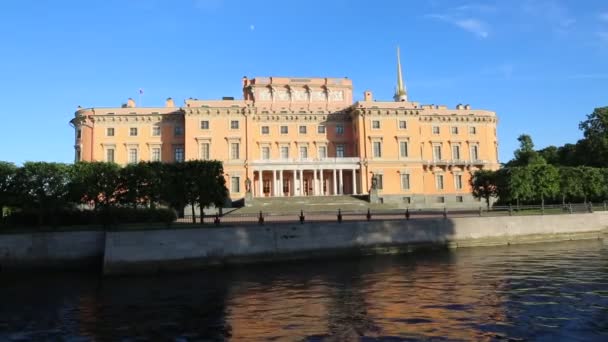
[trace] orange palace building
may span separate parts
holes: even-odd
[[[75,150],[77,161],[104,161],[124,164],[145,161],[177,162],[198,159],[222,160],[228,189],[232,200],[244,199],[246,179],[250,180],[252,197],[332,196],[369,193],[372,176],[377,178],[378,199],[383,202],[398,202],[413,207],[452,206],[478,206],[479,202],[472,198],[469,180],[476,169],[498,169],[497,117],[494,112],[459,104],[454,109],[436,105],[422,105],[408,99],[398,55],[396,92],[393,101],[376,101],[371,91],[365,91],[362,101],[353,102],[352,80],[344,78],[259,77],[242,79],[243,99],[224,98],[220,100],[187,99],[183,107],[177,107],[172,99],[167,99],[165,107],[138,107],[131,98],[124,106],[113,108],[79,108],[71,122],[76,130]]]

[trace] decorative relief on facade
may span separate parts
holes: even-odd
[[[307,90],[301,89],[303,90],[294,90],[293,93],[293,100],[296,101],[307,101],[308,99],[308,95],[306,91]]]
[[[258,99],[261,101],[269,101],[272,99],[270,89],[266,88],[260,88],[258,91]]]
[[[311,94],[311,100],[314,101],[325,101],[326,99],[325,92],[322,90],[313,90]]]
[[[290,100],[290,96],[288,91],[285,89],[277,89],[275,92],[275,99],[278,101],[288,101]]]
[[[341,90],[334,90],[329,93],[330,95],[330,100],[333,101],[343,101],[344,99],[344,92]]]

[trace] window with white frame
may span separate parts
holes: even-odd
[[[336,157],[339,158],[344,158],[345,156],[345,148],[344,144],[337,144],[336,147]]]
[[[136,136],[138,135],[138,131],[137,127],[131,127],[129,132],[130,132],[129,136]]]
[[[433,126],[432,129],[432,133],[437,135],[440,134],[440,127],[438,126]]]
[[[209,121],[207,120],[202,120],[201,123],[201,129],[204,130],[208,130],[209,128]]]
[[[159,147],[153,147],[151,150],[151,161],[157,162],[161,161],[161,148]]]
[[[240,193],[240,177],[238,176],[232,176],[231,179],[231,192],[234,193]]]
[[[319,146],[318,149],[318,157],[321,158],[327,158],[327,147],[325,146]]]
[[[175,162],[183,162],[184,160],[184,147],[182,146],[176,146],[178,147],[174,147],[174,158]]]
[[[382,156],[382,143],[379,141],[374,141],[372,145],[373,145],[373,157],[377,158],[381,158]]]
[[[453,145],[452,146],[452,159],[455,160],[460,160],[460,145],[456,144],[455,144]]]
[[[300,126],[299,127],[299,133],[302,134],[306,134],[307,132],[307,126],[302,125]]]
[[[326,130],[325,125],[319,125],[317,128],[317,133],[321,134],[325,134]]]
[[[137,163],[138,161],[138,149],[136,148],[129,148],[128,151],[128,162],[131,163]]]
[[[261,134],[266,135],[270,134],[269,133],[269,126],[262,126],[261,129]]]
[[[405,120],[400,120],[399,123],[399,129],[407,129],[407,124]]]
[[[476,161],[479,160],[479,146],[477,145],[472,145],[471,148],[471,159],[472,161]]]
[[[458,134],[459,132],[459,128],[456,126],[452,126],[451,129],[451,133],[454,134]]]
[[[281,155],[281,159],[288,159],[289,157],[289,147],[287,146],[281,146],[280,151]]]
[[[403,158],[407,158],[408,156],[408,142],[406,141],[400,141],[399,144],[399,149],[400,157]]]
[[[344,125],[342,124],[336,124],[335,129],[336,129],[336,133],[337,135],[341,135],[344,134]]]
[[[378,120],[373,120],[372,123],[372,129],[380,129],[380,121]]]
[[[109,137],[113,137],[115,135],[115,131],[113,127],[110,127],[106,129],[106,135]]]
[[[261,151],[263,161],[264,160],[269,160],[270,158],[270,147],[266,146],[263,146]]]
[[[308,157],[308,147],[306,146],[300,146],[300,159],[307,159]]]
[[[377,188],[378,190],[382,190],[383,188],[383,174],[375,174],[377,181]]]
[[[456,174],[455,176],[454,174],[454,179],[455,189],[457,190],[461,190],[463,186],[462,181],[462,175],[460,174]]]
[[[444,188],[444,178],[442,174],[438,174],[435,176],[436,180],[436,188],[439,190],[443,190]]]
[[[472,134],[473,135],[477,133],[476,127],[474,126],[470,126],[469,129],[469,134]]]
[[[160,136],[161,134],[161,126],[159,125],[154,125],[152,128],[152,136]]]
[[[115,149],[113,148],[107,148],[106,151],[106,162],[111,162],[111,163],[115,162]]]
[[[288,134],[288,126],[280,126],[280,133],[283,134]]]
[[[206,142],[200,144],[200,158],[203,160],[209,160],[210,158],[210,143]]]
[[[441,147],[441,145],[433,145],[433,159],[434,161],[438,161],[442,160]]]
[[[401,181],[401,189],[404,190],[409,190],[410,188],[410,175],[407,173],[403,173],[400,175]]]
[[[230,144],[230,155],[231,159],[236,160],[240,159],[240,143],[234,142]]]
[[[239,121],[237,120],[231,120],[230,124],[230,128],[233,129],[239,129]]]

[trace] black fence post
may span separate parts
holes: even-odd
[[[264,223],[264,219],[262,211],[260,211],[259,214],[258,221],[259,225],[263,225]]]
[[[219,226],[220,224],[220,218],[219,214],[216,214],[215,219],[214,217],[214,222],[216,226]]]
[[[338,223],[342,223],[342,216],[341,209],[338,209],[337,219]]]
[[[443,218],[446,219],[447,219],[447,207],[444,207],[443,214]]]
[[[371,213],[369,208],[368,208],[366,216],[368,222],[369,221],[371,220]]]
[[[406,208],[405,215],[406,220],[409,220],[410,219],[410,215],[409,208]]]
[[[303,210],[301,210],[299,218],[301,224],[303,224],[305,219],[305,217],[303,213]]]

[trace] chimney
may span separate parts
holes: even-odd
[[[168,98],[167,98],[165,103],[165,107],[170,108],[175,107],[175,105],[174,100],[170,97]]]
[[[367,90],[364,93],[364,101],[367,102],[373,101],[373,95],[371,91]]]
[[[127,108],[135,108],[136,106],[136,105],[135,101],[131,98],[129,98],[127,102]]]

